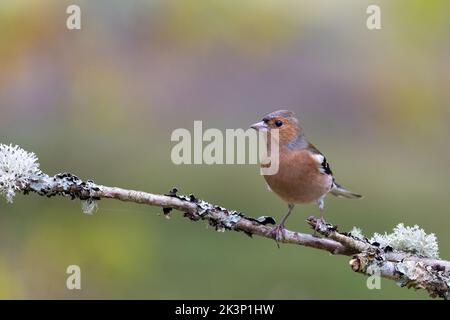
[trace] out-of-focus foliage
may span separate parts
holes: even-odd
[[[65,170],[104,184],[165,193],[173,186],[213,202],[254,215],[273,215],[278,218],[286,211],[285,204],[267,190],[256,166],[174,166],[170,160],[170,132],[179,127],[191,129],[195,120],[203,120],[204,128],[245,128],[266,113],[282,107],[297,111],[309,137],[327,156],[340,183],[366,196],[360,202],[329,198],[326,203],[326,217],[345,231],[359,225],[366,234],[390,230],[400,222],[419,226],[438,237],[441,258],[450,258],[448,204],[450,113],[450,21],[448,1],[376,1],[382,8],[382,30],[370,31],[365,27],[366,7],[374,1],[342,0],[162,1],[77,1],[82,10],[82,31],[70,31],[65,28],[66,8],[72,1],[48,0],[39,1],[7,0],[0,1],[0,143],[15,143],[38,155],[42,170],[49,174]],[[190,223],[175,213],[170,221],[156,215],[159,209],[102,200],[98,211],[92,217],[81,214],[80,204],[66,199],[50,199],[17,195],[12,206],[0,200],[0,298],[328,298],[408,299],[426,297],[424,293],[409,291],[382,280],[382,290],[367,290],[364,278],[350,272],[346,257],[335,257],[310,249],[284,245],[279,251],[272,242],[235,233],[215,233],[200,223]],[[287,227],[310,233],[304,222],[305,217],[318,212],[314,206],[298,206]],[[82,291],[66,290],[66,268],[75,263],[82,269]]]

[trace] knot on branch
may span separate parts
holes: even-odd
[[[381,251],[375,248],[370,247],[365,251],[361,253],[357,254],[353,256],[349,263],[353,271],[362,273],[371,274],[374,268],[381,267],[381,265],[385,259]]]

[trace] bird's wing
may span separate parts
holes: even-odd
[[[331,191],[330,191],[334,196],[347,198],[351,199],[362,198],[363,196],[359,194],[353,192],[349,190],[348,190],[333,180],[333,185]]]
[[[324,155],[313,145],[309,144],[307,148],[308,150],[313,156],[320,165],[319,169],[322,174],[326,174],[332,176],[334,176],[327,161]],[[334,177],[332,177],[332,181],[331,194],[332,194],[338,197],[343,197],[352,199],[353,198],[362,198],[362,195],[353,192],[348,190],[336,182]]]
[[[331,175],[332,176],[333,174],[331,170],[330,166],[325,157],[315,146],[310,143],[309,142],[307,149],[315,159],[318,163],[320,172],[323,174]]]

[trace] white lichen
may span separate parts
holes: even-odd
[[[83,213],[90,215],[92,215],[98,208],[97,202],[95,200],[91,199],[86,199],[88,200],[82,200],[81,203]]]
[[[435,258],[439,258],[439,251],[437,239],[433,233],[427,235],[423,229],[416,225],[412,227],[406,226],[402,223],[400,223],[394,228],[392,233],[389,234],[385,233],[384,235],[376,233],[373,236],[370,240],[370,242],[377,242],[383,247],[389,246],[395,250],[409,252],[426,257]]]
[[[362,231],[362,229],[355,226],[354,226],[349,233],[354,237],[361,239],[364,239],[365,237]]]
[[[396,266],[396,270],[404,275],[406,277],[401,278],[397,283],[398,285],[403,286],[408,282],[411,281],[416,281],[418,278],[423,277],[423,266],[417,262],[415,261],[402,261],[404,262],[399,262]]]
[[[17,191],[22,190],[29,184],[29,182],[42,174],[39,168],[38,160],[35,154],[24,150],[18,146],[0,144],[0,195],[5,195],[7,202],[12,203],[15,195]]]

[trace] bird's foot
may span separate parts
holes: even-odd
[[[314,230],[314,236],[316,236],[318,232],[321,228],[322,225],[325,224],[326,224],[326,222],[323,216],[322,216],[316,220],[316,222]]]
[[[284,238],[285,234],[285,229],[286,231],[284,224],[279,224],[271,229],[268,233],[268,235],[276,241],[278,248],[280,247],[279,244]]]

